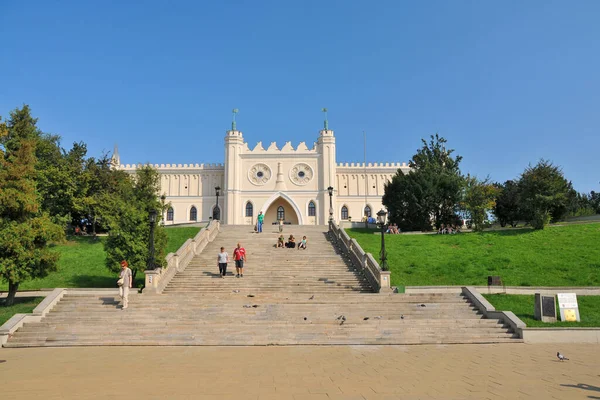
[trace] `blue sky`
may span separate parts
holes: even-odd
[[[600,1],[411,1],[256,1],[52,1],[5,2],[0,13],[0,116],[25,103],[31,106],[42,130],[62,135],[65,148],[80,140],[87,143],[90,155],[99,155],[118,142],[122,162],[182,163],[223,162],[223,137],[231,122],[231,109],[239,107],[238,126],[251,148],[257,143],[314,142],[322,125],[321,107],[328,107],[330,126],[336,132],[339,163],[363,161],[363,130],[367,132],[367,162],[407,162],[420,145],[420,139],[439,132],[463,158],[462,171],[499,181],[517,177],[527,165],[545,157],[559,165],[578,191],[600,190],[598,156],[600,145]]]

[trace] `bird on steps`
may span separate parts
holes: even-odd
[[[313,300],[315,296],[313,294],[309,299],[309,300]]]
[[[557,358],[561,361],[569,360],[569,359],[559,352],[557,352]]]

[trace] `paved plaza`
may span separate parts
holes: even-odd
[[[0,349],[0,377],[0,387],[4,399],[232,399],[322,400],[441,399],[600,399],[600,347],[596,345],[552,345],[497,344],[489,345],[355,346],[227,347],[107,347]],[[555,356],[557,349],[569,357],[570,361],[560,362]]]

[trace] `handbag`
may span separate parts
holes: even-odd
[[[124,284],[124,278],[121,278],[117,280],[117,285],[119,286],[123,286]]]

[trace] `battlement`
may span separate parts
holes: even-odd
[[[224,169],[224,165],[221,163],[213,163],[215,164],[207,163],[200,164],[149,164],[154,168],[159,170],[163,169],[167,169],[171,170],[175,169],[186,170],[194,169],[199,170],[207,170]],[[126,164],[118,166],[120,170],[133,171],[143,166],[145,164]]]
[[[311,149],[308,148],[305,142],[300,142],[296,148],[294,148],[290,141],[286,142],[283,147],[279,149],[276,142],[271,142],[267,149],[263,148],[263,144],[260,140],[251,151],[249,147],[248,143],[244,141],[243,148],[243,154],[288,154],[292,153],[297,154],[301,153],[308,154],[316,153],[316,144],[313,144],[313,148]]]
[[[396,169],[401,168],[409,168],[409,165],[405,162],[391,163],[367,163],[366,168],[392,168]],[[349,163],[337,163],[337,168],[360,168],[365,169],[365,163]]]

